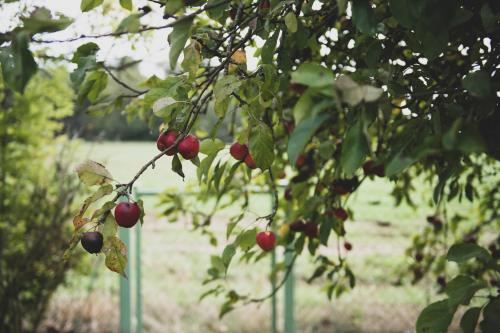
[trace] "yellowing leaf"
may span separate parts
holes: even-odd
[[[195,76],[201,62],[201,56],[200,52],[201,46],[198,42],[193,40],[188,47],[184,48],[184,58],[181,64],[182,69],[188,72],[191,78]]]
[[[231,59],[234,63],[239,64],[246,64],[247,60],[245,51],[241,50],[237,50],[231,57]]]
[[[125,269],[127,264],[127,249],[125,245],[117,236],[112,236],[105,239],[102,251],[106,255],[105,264],[110,270],[120,274],[125,277],[126,277]]]
[[[88,218],[84,218],[79,215],[78,215],[73,219],[73,223],[75,231],[79,229],[89,222],[89,220]]]
[[[111,175],[103,165],[94,161],[88,160],[78,165],[75,169],[81,181],[88,186],[99,185],[106,183],[113,180]]]
[[[381,88],[378,88],[367,85],[359,85],[348,76],[346,75],[341,75],[335,80],[334,84],[334,88],[338,90],[341,94],[341,100],[351,106],[355,106],[362,102],[372,102],[377,100],[382,95],[383,91]]]

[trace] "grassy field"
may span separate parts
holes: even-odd
[[[405,262],[404,249],[409,245],[412,233],[424,227],[425,216],[433,211],[423,198],[415,198],[419,205],[416,210],[405,205],[395,208],[390,194],[391,186],[386,180],[364,182],[358,194],[349,200],[349,206],[356,212],[355,221],[348,222],[347,231],[354,248],[348,255],[348,260],[358,280],[355,290],[331,301],[327,300],[320,281],[311,285],[306,283],[314,268],[310,256],[304,255],[298,261],[295,269],[296,283],[296,313],[298,332],[404,332],[412,329],[418,312],[434,294],[433,282],[427,281],[416,286],[395,286],[395,273],[402,269]],[[266,332],[269,326],[270,303],[239,308],[219,321],[217,312],[223,299],[209,298],[199,302],[199,297],[206,289],[202,284],[211,254],[219,254],[225,244],[222,238],[217,249],[210,246],[207,238],[191,230],[187,221],[168,221],[160,216],[154,196],[145,199],[147,218],[142,230],[143,244],[142,252],[144,319],[146,332]],[[56,293],[46,324],[56,327],[62,323],[81,332],[116,332],[118,320],[118,278],[104,267],[101,257],[87,257],[93,268],[88,272],[71,274],[67,284]],[[116,180],[123,181],[130,179],[143,163],[157,152],[154,143],[87,143],[82,145],[80,156],[86,156],[106,165]],[[257,295],[265,295],[269,290],[268,276],[270,267],[268,260],[249,266],[233,263],[226,282],[231,287]],[[148,170],[137,184],[140,189],[160,191],[168,187],[180,192],[185,185],[179,177],[171,172],[169,159],[161,159],[153,170]],[[223,235],[228,216],[221,214],[216,217],[213,229]],[[270,208],[266,198],[261,196],[250,209],[261,212]],[[187,184],[196,182],[194,165],[184,163]],[[333,246],[324,253],[336,252]],[[278,298],[282,309],[282,292]],[[251,217],[242,223],[253,223]]]

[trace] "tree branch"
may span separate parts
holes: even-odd
[[[126,31],[114,32],[102,33],[104,34],[86,35],[82,34],[81,36],[66,39],[56,40],[46,40],[32,39],[32,42],[37,43],[62,43],[71,42],[83,39],[90,39],[108,37],[118,37],[123,35],[140,33],[148,31],[156,30],[160,30],[172,27],[181,22],[187,20],[191,19],[195,17],[204,11],[216,8],[222,5],[230,2],[230,0],[225,0],[205,6],[199,9],[192,13],[182,16],[178,18],[174,21],[164,25],[158,26],[143,27],[135,32]]]
[[[255,303],[259,303],[264,301],[274,296],[281,288],[284,285],[292,270],[296,259],[298,255],[299,254],[295,253],[290,263],[286,266],[286,270],[283,278],[278,285],[276,285],[270,293],[264,297],[251,299],[250,299],[244,303],[246,304]]]
[[[147,92],[147,90],[143,91],[140,91],[130,86],[123,81],[119,79],[113,74],[109,68],[104,65],[101,66],[104,68],[104,69],[111,77],[114,81],[123,87],[139,95],[141,95]]]

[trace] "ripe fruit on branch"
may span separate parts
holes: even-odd
[[[435,216],[429,216],[428,215],[427,220],[431,225],[433,225],[435,231],[439,231],[442,229],[443,223],[439,217]]]
[[[276,239],[274,232],[270,231],[263,231],[256,234],[256,241],[260,248],[265,251],[270,251],[275,247]]]
[[[385,170],[383,165],[381,164],[376,164],[375,161],[371,160],[366,162],[365,162],[362,167],[365,174],[367,176],[375,175],[380,177],[384,177],[385,175]]]
[[[98,253],[101,251],[103,244],[103,236],[100,232],[94,231],[90,231],[92,232],[86,232],[82,234],[81,239],[81,244],[82,246],[87,252],[92,253]]]
[[[294,130],[295,129],[295,125],[293,121],[294,120],[285,120],[284,122],[283,120],[283,125],[287,134],[291,134]]]
[[[304,221],[300,219],[295,221],[290,224],[290,230],[294,232],[303,232],[305,229],[306,225]]]
[[[302,154],[298,156],[295,163],[296,168],[299,169],[303,167],[306,163],[306,157]]]
[[[245,144],[241,144],[237,142],[236,142],[232,144],[230,148],[230,153],[232,157],[239,161],[244,161],[246,156],[248,155],[248,148]]]
[[[158,150],[163,151],[174,144],[176,139],[177,139],[178,133],[173,130],[169,130],[160,134],[157,140],[157,146]],[[176,147],[173,147],[166,152],[166,155],[170,156],[174,155],[177,151]]]
[[[237,9],[236,7],[232,7],[229,12],[229,18],[230,16],[231,20],[235,20],[236,18],[237,13]]]
[[[442,276],[438,276],[436,280],[437,284],[444,288],[446,285],[446,279],[445,277],[441,275]]]
[[[346,241],[344,243],[344,247],[346,251],[351,251],[352,249],[352,244],[350,242]]]
[[[284,192],[284,196],[285,200],[290,201],[292,200],[292,189],[288,187],[287,187]]]
[[[333,212],[333,214],[338,220],[343,221],[347,220],[348,216],[347,211],[340,207],[338,208],[334,208],[332,212]]]
[[[353,192],[358,187],[359,183],[358,178],[354,177],[350,179],[338,179],[333,181],[332,188],[333,192],[340,195],[344,195]]]
[[[304,93],[307,88],[308,87],[302,84],[296,83],[290,83],[289,88],[291,91],[300,95],[301,95]]]
[[[188,135],[183,139],[179,142],[177,149],[178,151],[184,159],[189,160],[194,158],[198,155],[200,146],[199,141],[196,137],[192,135]]]
[[[261,11],[265,11],[269,10],[270,6],[270,1],[268,0],[261,0],[259,4],[259,8]]]
[[[250,153],[249,152],[244,160],[245,164],[251,169],[253,169],[257,168],[257,167]]]
[[[129,228],[133,227],[139,219],[140,215],[140,208],[138,204],[134,202],[120,202],[115,208],[115,218],[118,225],[122,227]]]
[[[317,238],[319,233],[318,226],[317,224],[311,221],[306,222],[304,228],[304,233],[310,238]]]

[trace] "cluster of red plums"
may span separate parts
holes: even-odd
[[[116,206],[114,211],[115,215],[115,219],[118,225],[125,228],[130,228],[134,226],[138,221],[140,217],[141,211],[139,205],[135,202],[122,202],[117,205]],[[90,231],[82,234],[81,238],[81,242],[82,246],[87,252],[92,253],[98,253],[101,251],[103,244],[103,236],[100,232],[96,231]]]
[[[173,145],[176,143],[179,133],[177,131],[168,129],[170,130],[161,133],[157,140],[157,148],[161,151],[169,150],[164,153],[169,156],[172,156],[178,153],[186,160],[190,160],[194,158],[198,155],[200,147],[199,141],[197,137],[193,135],[188,135],[183,138],[179,141],[177,145]]]
[[[249,151],[247,145],[238,143],[239,142],[236,142],[231,145],[230,150],[230,155],[235,159],[239,161],[243,161],[250,169],[254,169],[257,168],[252,156]]]

